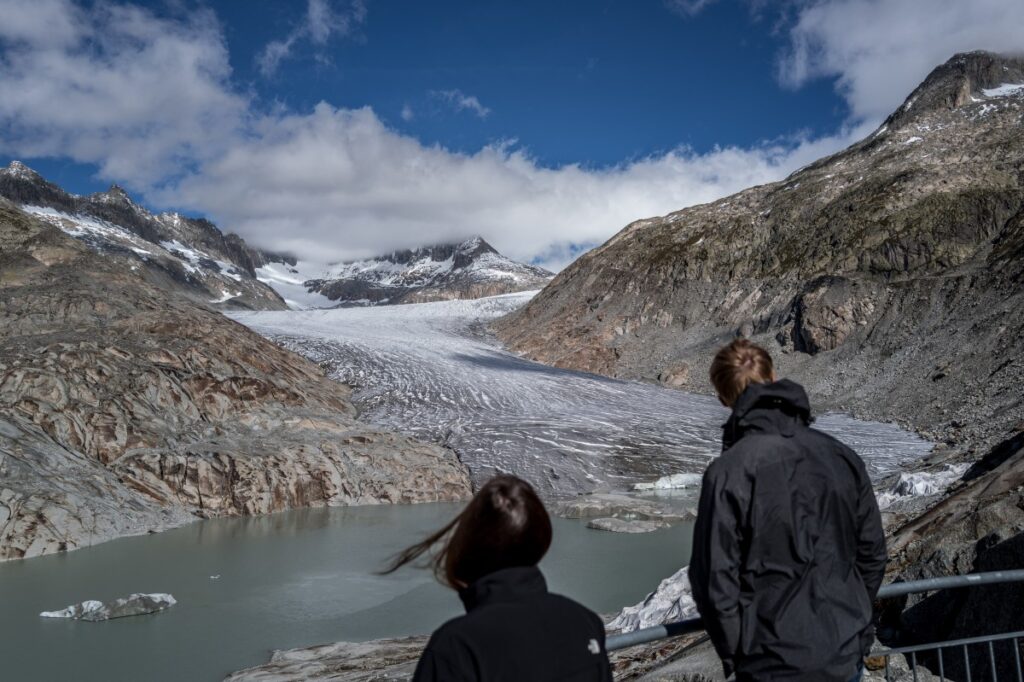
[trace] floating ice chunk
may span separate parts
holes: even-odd
[[[645,482],[634,484],[633,488],[637,491],[654,490],[665,490],[697,487],[701,484],[702,478],[701,474],[685,473],[681,473],[662,477],[653,482]]]
[[[40,613],[40,617],[51,618],[65,618],[88,621],[101,621],[116,618],[154,613],[174,605],[176,601],[172,595],[163,593],[136,593],[127,597],[116,599],[108,603],[95,600],[89,600],[69,606],[59,611],[45,611]]]

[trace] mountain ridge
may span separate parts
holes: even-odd
[[[477,236],[458,242],[438,244],[396,251],[373,258],[343,262],[330,267],[323,277],[304,282],[310,291],[320,293],[341,306],[414,303],[491,296],[541,288],[554,274],[542,268],[513,261],[503,256],[481,237]]]
[[[1020,268],[1020,226],[1024,201],[1024,146],[1020,132],[1024,103],[1024,87],[997,92],[978,86],[978,94],[955,107],[937,106],[895,126],[883,125],[874,134],[777,182],[754,187],[722,199],[630,225],[565,269],[525,308],[497,324],[498,333],[512,348],[547,363],[632,378],[655,379],[672,374],[678,364],[702,369],[712,348],[738,333],[764,339],[796,371],[824,352],[852,353],[893,324],[884,313],[917,282],[923,288],[992,267],[984,276],[995,294],[1020,277],[1004,270]],[[925,83],[946,83],[945,74],[972,70],[960,62],[980,61],[1024,79],[1024,59],[971,53],[954,57]],[[883,417],[866,396],[846,396],[825,376],[814,380],[833,403]],[[952,420],[930,413],[919,428],[944,433]],[[681,384],[705,392],[710,386],[696,378]],[[905,332],[892,331],[891,339],[907,340]],[[908,310],[908,323],[919,311]]]
[[[86,195],[71,194],[16,159],[0,171],[0,195],[112,258],[121,258],[128,268],[142,268],[165,287],[186,292],[194,301],[222,309],[269,309],[389,304],[482,297],[540,288],[554,275],[541,268],[512,261],[500,254],[480,236],[457,242],[394,251],[377,257],[324,266],[303,262],[290,255],[273,253],[252,247],[235,233],[225,233],[205,218],[191,218],[176,212],[153,213],[135,201],[119,184],[112,184],[107,190]]]
[[[221,308],[254,309],[278,309],[286,306],[279,295],[256,278],[256,269],[270,262],[287,262],[288,257],[251,248],[239,235],[222,233],[212,222],[202,218],[190,218],[175,212],[153,213],[133,200],[121,186],[115,183],[107,190],[86,195],[69,193],[20,161],[15,160],[0,170],[0,195],[84,242],[110,258],[121,260],[126,267],[141,269],[164,287],[185,292],[195,301]]]

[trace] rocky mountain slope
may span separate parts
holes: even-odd
[[[450,451],[357,423],[347,388],[325,378],[319,368],[222,316],[165,287],[151,270],[133,269],[0,198],[0,561],[72,549],[124,535],[156,531],[206,516],[266,513],[300,506],[453,500],[470,493],[467,472]]]
[[[541,268],[516,262],[504,257],[482,238],[477,237],[457,244],[445,244],[395,252],[372,259],[342,263],[334,266],[324,276],[304,282],[309,291],[319,293],[339,305],[371,305],[424,302],[444,300],[477,298],[542,288],[554,275]]]
[[[910,424],[938,440],[991,443],[1024,418],[1020,387],[1024,372],[1020,343],[1024,314],[1024,60],[981,52],[958,55],[935,70],[873,135],[845,150],[796,172],[784,181],[752,188],[721,200],[632,224],[559,274],[530,304],[497,325],[500,336],[514,349],[542,362],[622,377],[656,379],[691,390],[710,391],[706,371],[715,348],[740,333],[763,343],[775,353],[783,372],[803,382],[823,405]]]
[[[33,215],[58,227],[127,269],[141,272],[149,281],[182,294],[197,302],[225,309],[282,309],[286,304],[273,289],[257,279],[256,269],[273,262],[285,265],[292,259],[251,248],[239,235],[225,235],[212,223],[204,219],[189,218],[177,213],[154,214],[138,204],[119,186],[113,185],[106,191],[84,196],[70,194],[18,161],[13,161],[7,168],[0,168],[0,194]]]
[[[659,218],[637,221],[566,269],[526,307],[497,323],[497,331],[514,349],[544,362],[617,376],[651,379],[697,391],[709,391],[707,369],[715,349],[739,334],[769,347],[782,373],[804,382],[819,406],[907,424],[939,443],[934,453],[915,468],[928,477],[967,470],[949,490],[884,514],[890,536],[889,580],[1020,567],[1024,537],[1024,345],[1024,58],[977,52],[957,55],[937,68],[871,136],[780,181]],[[890,642],[931,642],[1013,629],[1020,599],[1019,584],[947,593],[887,606],[883,632]],[[976,663],[975,671],[987,667],[980,649]]]

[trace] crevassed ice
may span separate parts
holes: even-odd
[[[353,385],[356,403],[367,421],[396,427],[415,436],[452,446],[478,482],[498,472],[511,472],[529,479],[547,496],[563,496],[599,489],[630,491],[636,485],[679,474],[699,474],[720,450],[720,426],[728,414],[714,399],[644,383],[617,380],[533,363],[503,350],[486,332],[486,323],[523,305],[535,291],[480,299],[366,308],[230,313],[234,319],[327,367],[332,377]],[[893,471],[902,461],[919,458],[931,445],[895,426],[857,421],[838,415],[822,415],[817,424],[861,452],[875,477]]]

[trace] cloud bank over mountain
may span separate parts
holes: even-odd
[[[585,248],[602,242],[630,221],[717,198],[748,186],[775,180],[865,134],[937,63],[956,51],[981,47],[1006,50],[1014,46],[1010,28],[1024,24],[1024,7],[1016,0],[981,0],[968,11],[956,2],[837,0],[800,4],[788,28],[791,47],[779,60],[780,81],[795,88],[813,78],[834,77],[850,109],[849,123],[832,135],[813,139],[800,134],[747,148],[721,147],[700,154],[684,146],[599,169],[573,164],[550,166],[537,162],[526,145],[501,141],[467,154],[424,143],[392,127],[371,108],[346,109],[324,102],[300,111],[263,103],[233,80],[224,29],[211,11],[157,14],[141,7],[103,2],[84,7],[69,0],[40,0],[31,4],[0,0],[0,153],[23,157],[59,157],[96,165],[100,176],[126,185],[159,206],[200,211],[259,246],[321,261],[366,257],[397,248],[455,240],[479,233],[507,255],[558,269]]]

